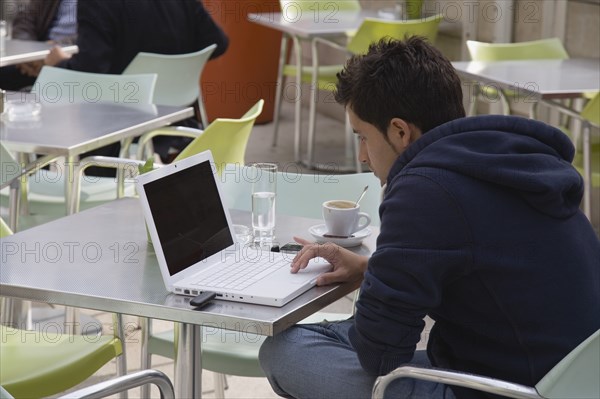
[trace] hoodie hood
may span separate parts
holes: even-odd
[[[541,122],[519,117],[488,115],[458,119],[439,126],[429,131],[408,147],[391,168],[388,179],[388,183],[400,174],[408,173],[414,168],[435,168],[447,170],[477,179],[513,191],[540,212],[558,218],[570,217],[578,210],[583,194],[584,187],[582,177],[571,165],[574,155],[574,148],[569,138],[559,130]]]

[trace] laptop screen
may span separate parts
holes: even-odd
[[[209,161],[204,161],[143,185],[169,271],[171,276],[225,249],[234,244],[213,174],[213,170]]]

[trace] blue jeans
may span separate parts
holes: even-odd
[[[259,357],[261,365],[274,391],[281,397],[303,399],[323,398],[334,399],[370,398],[373,385],[376,378],[365,373],[359,363],[358,358],[348,339],[348,330],[354,321],[348,320],[339,322],[297,325],[276,336],[268,338],[261,347]],[[386,397],[420,399],[455,399],[454,395],[448,387],[442,384],[405,378],[394,381],[386,391]],[[431,366],[425,351],[417,351],[410,363],[415,365]]]

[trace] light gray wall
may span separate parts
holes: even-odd
[[[570,0],[568,4],[566,23],[566,35],[564,41],[567,50],[571,57],[581,57],[600,58],[600,0]]]

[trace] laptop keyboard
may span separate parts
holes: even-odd
[[[194,285],[200,285],[214,288],[236,290],[242,290],[250,286],[284,266],[289,267],[291,261],[283,257],[272,262],[263,262],[259,263],[247,261],[240,261],[229,264],[225,264],[223,268],[209,275],[200,277],[200,280],[192,283]]]

